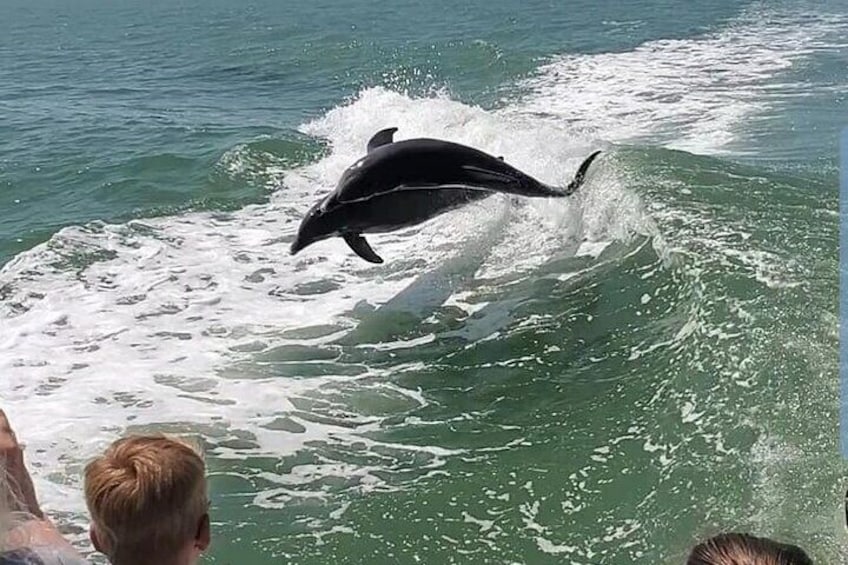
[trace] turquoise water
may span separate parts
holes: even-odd
[[[0,399],[25,439],[44,504],[87,553],[79,469],[103,445],[128,430],[151,427],[198,435],[208,450],[216,530],[210,563],[679,563],[695,540],[721,530],[741,528],[799,543],[824,563],[848,563],[842,502],[846,467],[839,453],[837,350],[838,139],[846,120],[848,3],[842,2],[572,3],[313,3],[295,8],[274,2],[10,2],[0,10]],[[576,199],[560,202],[490,200],[409,230],[370,238],[386,265],[365,265],[339,241],[323,242],[292,258],[287,250],[302,214],[362,152],[374,131],[398,126],[397,139],[426,135],[464,142],[498,154],[546,182],[563,183],[592,149],[606,150]]]

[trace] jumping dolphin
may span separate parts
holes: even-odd
[[[352,250],[364,260],[374,263],[382,263],[383,259],[375,253],[362,234],[367,233],[384,233],[415,225],[474,201],[482,200],[498,192],[529,197],[568,197],[583,184],[588,167],[601,151],[595,151],[580,165],[572,182],[565,189],[544,184],[504,162],[503,157],[496,157],[470,147],[442,140],[422,138],[394,142],[393,137],[398,128],[392,127],[377,132],[367,144],[367,154],[344,172],[335,190],[314,205],[303,218],[289,253],[293,255],[313,243],[340,235]]]

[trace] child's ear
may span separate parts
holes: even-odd
[[[89,537],[92,544],[95,549],[99,552],[105,554],[105,552],[100,540],[98,534],[94,525],[92,524],[89,529]]]
[[[199,523],[195,541],[195,545],[200,551],[204,551],[209,547],[211,540],[211,533],[210,518],[208,513],[205,513],[201,518]]]

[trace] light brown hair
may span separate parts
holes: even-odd
[[[207,513],[208,503],[204,460],[199,449],[184,440],[160,434],[130,436],[117,440],[100,456],[86,466],[84,476],[86,503],[102,550],[114,565],[129,565],[139,563],[166,563],[172,561],[181,548],[196,536],[201,521]]]
[[[770,539],[741,533],[725,533],[713,537],[699,544],[692,549],[687,561],[687,565],[813,565],[811,558],[799,547],[794,545],[781,543]]]

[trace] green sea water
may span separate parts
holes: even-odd
[[[838,314],[838,136],[846,121],[848,4],[843,2],[413,3],[320,2],[295,6],[263,0],[244,3],[9,0],[0,9],[0,401],[23,439],[43,503],[85,554],[89,552],[80,471],[85,462],[117,436],[137,429],[162,429],[196,436],[206,446],[215,532],[209,563],[682,563],[691,544],[718,531],[742,529],[800,544],[821,563],[848,563],[843,503],[846,468],[839,450]],[[409,230],[369,238],[386,264],[366,265],[339,241],[321,242],[292,258],[287,250],[302,215],[364,151],[369,136],[389,125],[399,127],[397,139],[426,135],[464,142],[499,155],[547,183],[564,183],[591,150],[605,150],[579,193],[567,202],[490,199]]]

